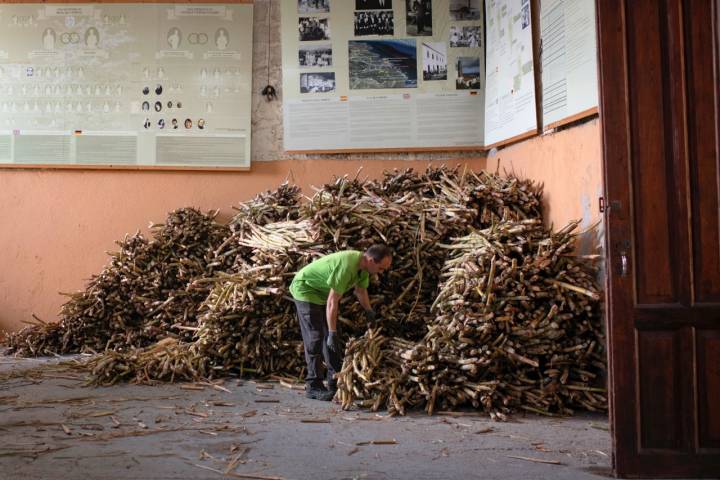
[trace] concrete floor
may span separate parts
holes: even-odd
[[[342,411],[337,404],[305,399],[302,391],[288,388],[280,384],[229,379],[218,385],[180,384],[153,386],[122,385],[106,388],[84,387],[82,374],[57,367],[58,359],[16,359],[0,356],[0,479],[55,479],[72,480],[272,478],[277,479],[496,479],[595,479],[610,476],[610,442],[606,416],[585,414],[563,419],[518,415],[503,424],[469,412],[462,416],[437,415],[430,417],[421,412],[395,418],[364,411]],[[537,463],[532,459],[559,463]]]

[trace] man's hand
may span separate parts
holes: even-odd
[[[329,331],[326,343],[327,346],[330,351],[336,354],[341,354],[341,346],[339,337],[336,331]]]
[[[370,322],[374,322],[376,319],[376,312],[372,309],[367,309],[369,310],[365,310],[365,316],[367,321]]]

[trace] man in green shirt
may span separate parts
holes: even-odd
[[[367,291],[369,283],[369,275],[382,272],[391,266],[392,251],[386,245],[374,245],[363,252],[352,250],[337,252],[318,259],[301,269],[295,276],[290,287],[290,291],[294,299],[302,335],[307,366],[306,385],[306,396],[313,399],[332,400],[337,388],[335,373],[341,370],[344,351],[340,341],[337,329],[338,308],[341,297],[352,288],[359,302],[365,310],[367,318],[371,321],[375,319],[375,313],[370,304]],[[327,388],[322,384],[322,359],[325,359]]]

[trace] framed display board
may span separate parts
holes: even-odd
[[[484,110],[485,92],[483,12],[481,0],[282,0],[282,39],[284,126],[284,148],[290,152],[320,152],[393,150],[480,149],[484,146]]]
[[[487,32],[487,51],[485,113],[485,144],[490,147],[518,140],[537,133],[537,114],[536,106],[531,0],[486,0],[485,5]]]
[[[0,166],[31,166],[79,168],[153,168],[248,169],[250,165],[253,7],[251,0],[232,4],[114,3],[71,4],[57,3],[0,4]]]
[[[543,128],[548,129],[597,113],[598,109],[598,87],[595,0],[541,0],[541,30],[542,52],[541,56],[543,93],[542,98]]]

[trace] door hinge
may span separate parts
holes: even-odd
[[[600,196],[598,200],[599,200],[599,211],[600,213],[604,213],[606,209],[606,207],[605,200],[603,196]]]

